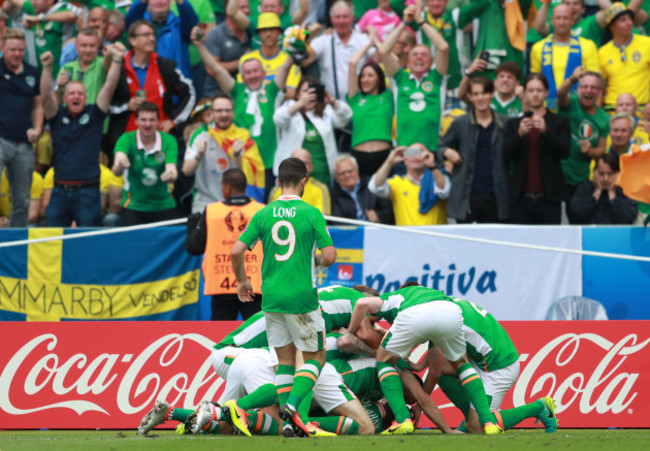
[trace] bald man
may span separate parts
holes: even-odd
[[[565,4],[561,4],[554,7],[551,18],[554,33],[534,45],[531,52],[531,72],[540,72],[544,74],[549,82],[547,105],[549,109],[556,110],[557,106],[557,93],[566,78],[570,78],[577,67],[582,66],[584,71],[588,71],[600,73],[600,68],[597,49],[593,41],[572,35],[571,28],[573,24],[573,13],[570,7]]]
[[[648,133],[649,129],[647,120],[639,127],[639,115],[638,117],[639,107],[636,99],[631,93],[622,93],[617,98],[615,106],[615,113],[626,113],[633,117],[635,120],[636,125],[634,129],[633,136],[631,140],[632,144],[641,146],[650,142],[650,137]],[[611,139],[608,139],[608,145],[611,144]],[[646,105],[646,111],[649,107],[650,103]]]
[[[311,177],[311,173],[313,169],[313,165],[311,155],[308,150],[300,148],[292,153],[291,157],[300,159],[306,165],[308,173],[308,179],[302,196],[302,200],[318,209],[323,215],[331,215],[331,202],[329,189],[327,185]],[[278,199],[281,194],[279,187],[275,186],[272,190],[269,197],[269,203]]]

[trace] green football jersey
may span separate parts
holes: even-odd
[[[173,136],[163,132],[157,132],[156,144],[154,148],[148,151],[143,150],[136,131],[122,134],[115,145],[114,151],[126,154],[130,162],[130,167],[125,170],[122,203],[123,208],[139,211],[160,211],[174,208],[177,204],[171,194],[169,183],[163,181],[159,178],[165,170],[166,164],[176,164],[178,151],[177,142]]]
[[[561,164],[567,184],[576,186],[589,178],[591,158],[580,150],[580,141],[585,140],[589,141],[591,147],[596,146],[600,138],[606,138],[610,132],[609,116],[604,109],[597,106],[596,111],[593,115],[585,112],[580,105],[576,94],[571,94],[569,103],[566,107],[558,109],[558,114],[569,118],[571,126],[571,150],[568,158],[561,160]]]
[[[505,330],[491,314],[484,309],[469,301],[453,299],[462,311],[467,354],[480,368],[487,372],[493,371],[507,367],[519,359],[518,353],[513,343]]]
[[[305,313],[319,309],[318,295],[315,282],[315,268],[314,251],[316,247],[320,249],[334,245],[326,227],[325,219],[318,209],[309,205],[296,196],[282,196],[256,213],[250,221],[247,228],[239,239],[251,249],[258,239],[262,241],[264,256],[262,266],[262,289],[263,295],[262,311],[295,314]]]
[[[366,399],[359,399],[362,405],[366,411],[371,420],[375,429],[375,434],[380,434],[386,427],[384,424],[384,420],[386,413],[386,409],[379,402]]]
[[[378,378],[377,365],[376,359],[369,357],[363,357],[347,360],[341,359],[329,361],[342,376],[347,387],[359,398],[374,400],[378,400],[384,397]]]
[[[394,100],[393,95],[389,88],[382,93],[377,95],[368,94],[362,95],[359,91],[351,98],[345,98],[353,112],[352,121],[352,148],[356,148],[359,144],[373,140],[382,140],[392,143],[392,130],[394,111]]]
[[[509,118],[518,117],[522,110],[522,105],[521,101],[517,96],[513,97],[508,103],[503,103],[499,100],[495,94],[490,104],[492,110]]]
[[[435,19],[428,11],[425,16],[425,20],[435,29],[440,33],[449,46],[449,65],[448,72],[447,89],[457,89],[462,78],[460,61],[458,49],[456,43],[457,28],[451,10],[447,9],[439,19]],[[432,48],[434,46],[423,31],[422,38],[423,43]]]
[[[350,287],[336,286],[322,287],[318,291],[319,300],[326,326],[326,332],[342,327],[348,327],[350,322],[352,311],[357,300],[365,296],[362,293]]]
[[[482,50],[489,51],[488,69],[480,74],[494,80],[496,66],[505,61],[513,61],[521,67],[525,64],[523,51],[513,47],[506,31],[504,6],[499,2],[488,0],[474,0],[460,8],[459,12],[458,27],[463,28],[469,24],[475,19],[479,19],[480,27],[476,30],[477,38],[473,58],[474,60]],[[531,0],[520,0],[519,4],[524,20],[528,16],[529,8],[534,7]]]
[[[249,130],[254,141],[257,143],[265,168],[269,168],[273,167],[273,161],[277,145],[276,138],[276,127],[273,121],[273,115],[275,111],[276,100],[280,92],[276,83],[274,81],[264,86],[262,90],[257,96],[257,100],[260,114],[257,116],[249,113],[248,105],[250,93],[243,83],[237,82],[231,94],[234,101],[235,124],[240,127],[243,127]]]
[[[61,54],[64,41],[72,35],[73,25],[54,21],[47,21],[45,22],[36,24],[32,29],[34,32],[34,45],[37,58],[38,68],[42,69],[40,61],[40,56],[48,51],[52,52],[54,59],[52,73],[55,78],[58,74]],[[74,11],[80,11],[76,7],[61,1],[57,1],[45,14],[47,15],[59,12]],[[23,5],[22,9],[28,14],[35,14],[34,8],[31,2],[27,0]]]
[[[379,312],[374,315],[384,319],[392,325],[399,312],[413,306],[427,303],[435,301],[452,301],[451,298],[440,291],[420,286],[411,286],[383,294],[379,297],[384,300],[384,304]]]
[[[228,346],[239,347],[248,349],[259,348],[268,348],[268,343],[266,329],[266,322],[263,312],[258,312],[246,320],[236,329],[225,337],[213,347],[216,349],[221,349]]]
[[[436,151],[438,144],[438,139],[442,109],[440,92],[444,77],[440,73],[433,69],[419,82],[406,70],[400,69],[394,77],[397,91],[397,146],[408,146],[415,143],[422,143],[431,151]]]

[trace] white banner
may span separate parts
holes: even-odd
[[[413,234],[403,230],[392,231],[368,227],[365,231],[363,277],[364,283],[378,290],[382,293],[394,290],[408,280],[417,280],[421,285],[443,291],[448,295],[470,300],[485,308],[499,320],[543,320],[552,303],[562,297],[570,295],[582,295],[582,271],[580,255],[509,247]],[[473,237],[498,241],[580,250],[582,246],[581,228],[571,227],[480,225],[463,226],[452,225],[420,228],[441,233]]]

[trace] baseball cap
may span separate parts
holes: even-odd
[[[258,22],[256,30],[275,28],[282,29],[280,20],[279,16],[275,13],[271,12],[263,12],[258,17]]]
[[[634,12],[628,9],[627,6],[620,2],[614,2],[610,7],[605,10],[605,18],[607,26],[611,25],[615,21],[619,18],[626,14],[630,15],[631,18],[634,18]]]

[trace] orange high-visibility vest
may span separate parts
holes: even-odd
[[[237,294],[236,278],[231,265],[231,248],[246,228],[250,220],[255,213],[265,206],[253,200],[249,204],[233,206],[220,202],[216,202],[207,206],[206,215],[207,237],[205,255],[202,267],[205,281],[204,290],[204,295]],[[245,253],[245,267],[246,273],[253,287],[254,293],[261,293],[261,285],[262,247],[261,243],[257,243],[253,250]]]

